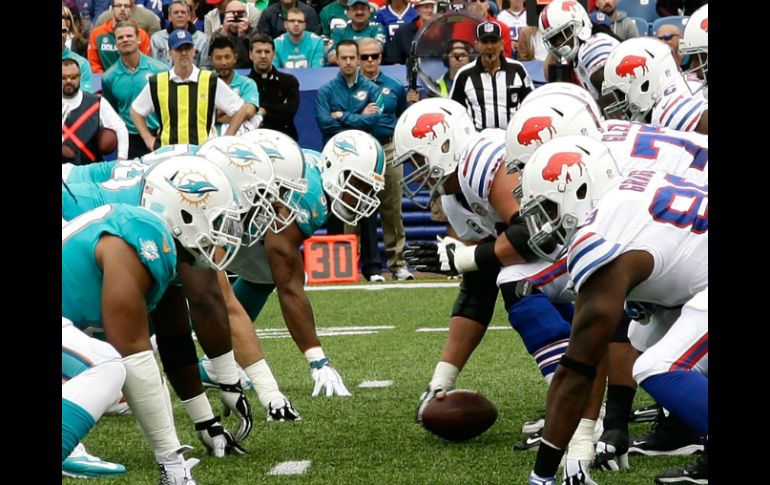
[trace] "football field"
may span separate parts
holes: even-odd
[[[545,405],[546,386],[533,360],[526,351],[517,333],[511,329],[500,298],[488,333],[456,381],[457,387],[480,391],[498,407],[498,421],[482,436],[463,443],[450,443],[430,434],[414,421],[418,399],[430,379],[445,342],[456,287],[424,287],[418,283],[388,283],[361,289],[309,291],[324,350],[343,378],[353,397],[311,398],[312,382],[307,362],[286,331],[275,294],[257,321],[262,349],[282,390],[304,418],[296,422],[265,422],[265,413],[254,393],[249,391],[255,423],[252,433],[242,444],[250,454],[219,459],[206,456],[190,421],[172,390],[176,426],[182,443],[196,448],[185,456],[202,459],[192,472],[199,485],[223,484],[525,484],[536,455],[534,451],[514,452],[512,446],[523,437],[520,431],[522,422],[537,417]],[[123,477],[100,480],[62,479],[63,484],[156,484],[159,475],[133,417],[104,417],[83,441],[90,453],[125,465],[129,472]],[[694,457],[630,457],[632,471],[616,473],[594,471],[591,476],[600,484],[650,484],[663,468],[690,463]],[[216,391],[207,392],[216,414],[223,410]],[[652,403],[643,391],[637,392],[636,407]],[[631,437],[647,432],[649,424],[631,426]],[[231,416],[223,421],[229,430],[236,426]],[[372,387],[360,387],[367,380]]]

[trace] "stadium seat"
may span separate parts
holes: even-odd
[[[640,36],[649,36],[650,34],[649,27],[649,23],[645,19],[638,17],[628,17],[635,22],[638,32]]]
[[[618,0],[616,10],[625,11],[629,17],[640,17],[648,22],[652,22],[659,18],[659,16],[656,10],[656,0]]]
[[[689,17],[683,16],[670,16],[666,17],[662,17],[654,21],[651,26],[651,35],[655,35],[658,29],[662,25],[675,25],[679,28],[680,32],[684,32],[684,28],[686,24]]]

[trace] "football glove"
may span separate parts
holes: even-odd
[[[590,476],[588,471],[590,466],[590,461],[567,459],[564,468],[564,476],[562,481],[562,485],[598,485]]]
[[[223,457],[227,454],[232,454],[241,455],[246,454],[246,450],[241,447],[233,438],[229,431],[226,430],[220,423],[221,418],[217,416],[212,419],[195,424],[195,429],[199,438],[204,445],[208,454],[217,457]]]
[[[455,386],[448,386],[436,385],[432,387],[429,383],[424,392],[420,395],[420,400],[416,414],[416,420],[419,424],[422,420],[422,415],[425,408],[439,393],[445,393],[453,389]]]
[[[162,454],[155,453],[155,457],[160,473],[160,478],[159,485],[197,485],[191,474],[191,469],[201,461],[195,457],[185,460],[182,454],[193,449],[190,445],[183,445],[178,448]]]
[[[220,397],[224,405],[224,415],[228,416],[233,412],[240,421],[239,426],[234,436],[235,442],[242,442],[250,433],[253,426],[251,408],[249,402],[240,383],[238,382],[234,384],[220,384]]]
[[[325,357],[316,361],[310,362],[311,371],[311,375],[314,381],[314,388],[312,393],[312,397],[320,396],[322,391],[327,398],[335,395],[340,396],[351,396],[351,394],[345,385],[339,373],[334,368],[329,365],[329,359]]]
[[[528,485],[555,485],[555,477],[548,477],[544,478],[537,475],[532,471],[529,477]]]
[[[619,429],[610,429],[604,431],[596,445],[596,455],[592,468],[609,471],[616,471],[629,469],[628,453],[629,437],[627,432]]]
[[[267,421],[289,421],[300,420],[302,419],[300,415],[293,407],[290,401],[283,397],[273,399],[268,405],[267,414]]]
[[[475,246],[466,246],[462,241],[449,237],[439,238],[437,243],[429,242],[416,242],[407,246],[404,252],[404,256],[408,264],[413,265],[417,271],[437,273],[453,276],[478,269],[475,259]]]

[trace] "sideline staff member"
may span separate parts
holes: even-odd
[[[247,117],[247,108],[244,101],[210,71],[201,70],[195,66],[192,61],[195,55],[192,36],[189,31],[179,29],[172,32],[169,38],[169,49],[173,64],[172,69],[152,76],[131,107],[131,118],[150,151],[169,144],[193,144],[200,145],[208,139],[211,128],[215,120],[215,108],[223,111],[232,118],[225,135],[234,135]],[[152,112],[158,113],[160,124],[158,139],[149,131],[145,118]]]

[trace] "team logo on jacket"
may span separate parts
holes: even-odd
[[[356,99],[361,101],[365,100],[367,95],[366,91],[362,90],[361,90],[357,92],[356,93],[354,96]]]
[[[168,183],[178,192],[181,201],[193,206],[197,207],[205,204],[210,197],[210,193],[220,190],[208,181],[203,174],[196,172],[192,172],[182,173],[177,171],[170,177],[165,178]]]
[[[557,133],[552,123],[552,118],[548,116],[544,116],[542,117],[533,117],[526,120],[523,125],[517,136],[518,143],[524,146],[528,146],[536,142],[540,144],[544,143],[541,137],[540,132],[547,131],[551,138]]]
[[[387,87],[383,87],[382,90],[383,95],[389,95],[391,92],[391,90]]]
[[[566,171],[566,183],[573,181],[570,172],[571,167],[576,166],[579,168],[581,177],[586,164],[582,161],[582,157],[580,153],[568,152],[561,152],[551,156],[542,172],[543,179],[552,182],[557,181]]]
[[[631,78],[635,78],[648,72],[649,70],[646,62],[647,60],[644,56],[626,55],[621,61],[616,68],[615,71],[618,76],[623,77],[630,76]],[[641,72],[637,74],[636,69],[641,68]]]
[[[419,116],[416,121],[414,126],[411,131],[412,137],[423,139],[430,137],[429,140],[436,140],[441,134],[446,133],[449,129],[449,125],[447,122],[443,113],[426,113]]]
[[[150,261],[154,261],[159,259],[159,252],[157,244],[152,240],[144,240],[140,238],[139,240],[140,246],[140,256],[145,260]]]

